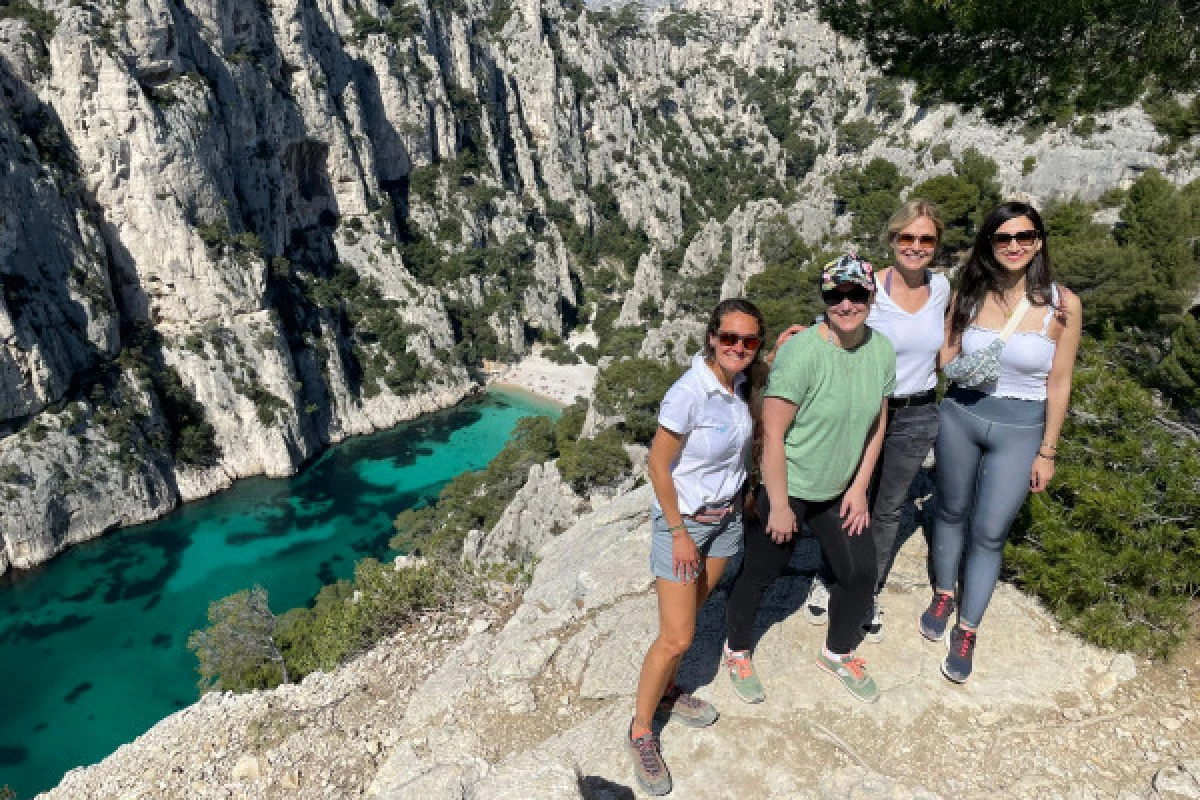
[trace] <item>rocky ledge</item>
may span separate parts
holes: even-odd
[[[656,630],[655,601],[647,561],[651,491],[643,486],[598,506],[540,545],[533,582],[520,598],[435,613],[334,673],[310,675],[302,684],[240,696],[213,694],[166,720],[98,765],[73,771],[46,798],[557,798],[625,798],[639,795],[622,745],[641,658]],[[1060,630],[1042,606],[1006,584],[998,589],[977,649],[977,673],[965,687],[951,686],[938,673],[944,649],[920,639],[913,622],[928,599],[921,496],[904,529],[912,531],[884,596],[886,639],[861,649],[882,689],[878,704],[862,706],[812,664],[824,633],[797,613],[808,587],[812,548],[799,548],[793,567],[765,598],[755,659],[769,697],[761,706],[740,703],[720,668],[725,592],[720,587],[701,615],[697,638],[683,665],[682,678],[721,710],[722,717],[708,730],[665,727],[661,740],[680,797],[879,798],[1200,798],[1200,685],[1194,645],[1172,664],[1155,664],[1095,648]]]

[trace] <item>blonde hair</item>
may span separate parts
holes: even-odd
[[[890,246],[894,236],[916,220],[922,218],[927,218],[934,224],[940,244],[944,229],[944,225],[937,207],[934,203],[920,198],[913,198],[904,203],[889,219],[883,234],[883,243],[885,247]]]

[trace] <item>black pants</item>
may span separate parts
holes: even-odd
[[[788,499],[799,525],[808,524],[818,541],[836,580],[830,590],[829,619],[826,646],[832,653],[843,654],[851,652],[860,644],[863,634],[863,623],[872,605],[877,566],[874,539],[869,529],[852,537],[843,529],[839,513],[842,500],[841,496],[828,501],[810,502],[792,496]],[[765,533],[770,504],[765,489],[759,488],[757,500],[758,520],[745,519],[745,548],[741,568],[732,585],[727,605],[727,639],[730,650],[750,650],[755,617],[763,594],[782,573],[793,555],[799,533],[783,544],[777,544]]]
[[[875,542],[877,570],[874,592],[877,596],[882,592],[896,556],[896,541],[903,509],[912,483],[937,438],[939,417],[937,404],[929,404],[904,408],[889,408],[885,439],[873,476],[869,497],[871,522],[870,529]],[[822,557],[820,575],[827,586],[832,587],[836,579],[826,560]]]

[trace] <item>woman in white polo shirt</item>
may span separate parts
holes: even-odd
[[[656,497],[652,517],[651,566],[655,576],[661,628],[642,665],[636,699],[636,708],[627,739],[640,785],[650,794],[665,794],[671,790],[671,780],[652,728],[653,717],[662,715],[696,728],[712,724],[718,715],[713,706],[675,685],[675,675],[693,637],[698,610],[720,578],[729,558],[742,550],[742,525],[739,501],[751,454],[756,400],[767,371],[760,357],[766,327],[759,309],[746,300],[735,298],[723,301],[714,309],[707,326],[704,352],[695,356],[689,370],[670,388],[663,399],[649,457],[649,473]]]

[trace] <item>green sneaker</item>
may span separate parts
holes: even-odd
[[[756,674],[748,651],[731,651],[726,644],[724,648],[724,664],[728,668],[733,687],[739,698],[748,703],[762,703],[765,699],[764,690]]]
[[[877,701],[879,694],[875,681],[867,674],[865,662],[861,658],[851,657],[843,661],[827,658],[823,652],[819,652],[817,660],[817,666],[827,672],[836,676],[849,691],[858,699],[868,703]]]

